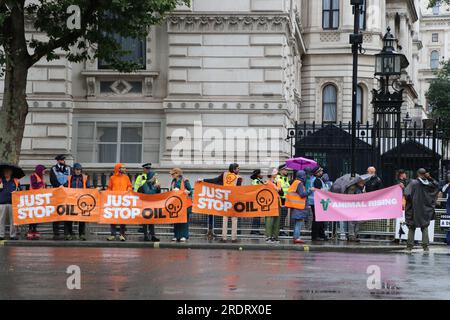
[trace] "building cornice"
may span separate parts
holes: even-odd
[[[290,16],[286,13],[250,14],[231,14],[223,15],[215,13],[208,14],[203,13],[201,14],[173,14],[167,17],[168,32],[199,33],[197,32],[231,33],[229,32],[237,33],[241,32],[250,33],[258,33],[270,31],[275,32],[284,32],[290,25]]]

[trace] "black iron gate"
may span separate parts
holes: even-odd
[[[391,126],[383,125],[357,124],[356,169],[358,173],[365,173],[368,166],[375,166],[386,186],[393,185],[396,179],[396,172],[400,169],[406,170],[410,177],[414,177],[416,169],[423,167],[432,172],[435,177],[439,179],[443,176],[448,159],[448,141],[443,139],[439,129],[439,122],[435,121],[422,125],[415,124],[411,126],[403,123],[401,127],[396,123]],[[295,155],[314,159],[322,165],[331,178],[335,179],[346,173],[350,173],[351,162],[351,124],[304,124],[296,124],[295,128],[289,130],[289,137],[295,140]]]

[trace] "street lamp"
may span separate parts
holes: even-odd
[[[409,66],[409,63],[405,55],[402,54],[395,51],[394,46],[396,40],[390,31],[392,30],[388,26],[387,31],[383,38],[383,48],[380,53],[375,55],[375,77],[379,77],[380,83],[380,90],[373,89],[373,99],[372,103],[374,107],[374,122],[380,124],[380,126],[400,124],[401,106],[403,102],[403,89],[397,90],[394,85],[400,77],[403,70]],[[393,90],[389,90],[391,86]]]
[[[409,128],[410,125],[412,121],[412,119],[409,114],[409,111],[406,115],[405,119],[404,117],[403,120],[404,124],[406,129]]]
[[[396,52],[394,46],[396,39],[392,34],[389,26],[386,33],[383,38],[383,48],[380,53],[375,55],[375,76],[381,77],[382,84],[382,90],[387,90],[389,93],[389,77],[400,77],[402,70],[408,67],[409,63],[405,55],[400,53]]]

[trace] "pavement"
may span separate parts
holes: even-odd
[[[281,240],[279,244],[267,244],[261,239],[241,239],[236,243],[227,242],[223,243],[216,240],[209,241],[203,238],[193,238],[185,243],[170,242],[170,238],[161,238],[161,242],[147,242],[139,241],[136,237],[125,242],[115,241],[110,242],[99,237],[95,237],[86,241],[79,241],[75,240],[69,241],[61,240],[57,241],[45,239],[31,241],[27,240],[8,240],[0,241],[0,246],[13,247],[73,247],[78,248],[82,247],[91,248],[143,248],[166,249],[198,249],[221,250],[264,250],[277,251],[330,252],[365,253],[374,253],[405,252],[405,243],[400,245],[387,241],[378,241],[370,240],[357,243],[351,243],[333,240],[322,242],[308,241],[304,244],[293,244],[291,240]],[[450,246],[439,244],[435,244],[431,246],[431,251],[450,252]],[[415,252],[422,251],[421,247],[416,247]]]
[[[23,247],[10,247],[6,241],[6,246],[0,248],[0,300],[17,299],[70,300],[149,299],[180,300],[191,305],[190,300],[217,299],[234,300],[241,304],[246,300],[325,300],[344,299],[353,300],[370,299],[374,300],[395,299],[450,299],[448,275],[450,262],[449,251],[439,253],[435,246],[430,254],[425,255],[419,250],[411,255],[392,253],[311,252],[281,250],[219,250],[211,249],[193,250],[131,248]],[[118,246],[135,244],[131,243],[114,244]],[[61,246],[66,242],[54,242]]]

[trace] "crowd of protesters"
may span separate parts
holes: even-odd
[[[265,230],[265,242],[278,244],[280,235],[288,236],[289,226],[293,225],[293,244],[303,244],[302,229],[311,217],[311,241],[328,241],[329,237],[326,233],[327,226],[325,222],[316,221],[314,201],[315,192],[319,190],[332,191],[333,183],[320,165],[296,171],[292,180],[289,176],[288,168],[283,164],[264,175],[261,169],[254,170],[250,177],[250,185],[270,185],[279,195],[279,215],[275,217],[266,217],[264,222]],[[424,169],[418,169],[416,179],[409,180],[406,171],[399,169],[396,181],[402,187],[404,195],[405,221],[409,229],[407,247],[410,251],[414,245],[414,236],[416,228],[420,228],[422,232],[422,245],[425,251],[429,249],[428,228],[434,217],[437,195],[440,190],[447,200],[450,196],[450,173],[441,185]],[[56,188],[61,186],[69,188],[92,188],[81,164],[76,163],[71,167],[65,163],[65,155],[58,155],[55,159],[57,163],[49,169],[42,165],[37,165],[30,177],[30,189],[41,189],[46,188],[45,174],[49,172],[51,187]],[[161,186],[156,172],[152,170],[151,162],[142,165],[143,171],[132,184],[124,164],[118,163],[114,168],[114,174],[110,177],[107,190],[114,191],[132,191],[145,194],[154,194],[161,193]],[[2,170],[0,180],[0,241],[5,238],[6,217],[10,220],[10,240],[18,239],[12,216],[11,193],[21,189],[19,181],[13,174],[13,170],[6,167]],[[356,176],[345,188],[345,194],[357,194],[376,191],[383,188],[383,183],[374,167],[368,167],[366,177]],[[229,165],[228,169],[215,178],[198,180],[209,183],[226,186],[240,186],[244,184],[244,179],[240,174],[240,166],[234,163]],[[175,168],[170,171],[171,179],[169,190],[183,190],[189,197],[193,196],[193,187],[180,168]],[[349,222],[339,222],[338,240],[353,242],[360,242],[359,230],[361,222],[351,221]],[[173,242],[186,242],[189,238],[189,222],[193,207],[188,207],[187,212],[188,222],[173,225]],[[228,226],[231,218],[231,242],[238,242],[238,218],[223,217],[220,241],[226,242],[228,238]],[[127,241],[125,225],[120,225],[118,235],[116,225],[111,225],[108,241],[118,240]],[[156,236],[154,224],[142,225],[143,241],[160,242]],[[26,236],[29,241],[41,238],[37,224],[30,224]],[[64,222],[64,240],[76,239],[73,229],[73,222]],[[252,234],[260,234],[262,218],[252,218]],[[85,223],[78,222],[78,240],[87,241]],[[214,216],[208,216],[208,240],[214,238]],[[60,222],[53,222],[53,240],[60,240]],[[450,201],[447,202],[447,213],[450,214]]]

